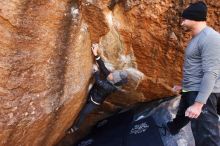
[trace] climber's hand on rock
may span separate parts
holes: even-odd
[[[99,45],[98,44],[93,44],[92,47],[92,51],[95,57],[96,56],[98,55]]]

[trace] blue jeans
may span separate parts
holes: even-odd
[[[217,104],[219,107],[220,99],[220,93],[212,93],[209,97],[206,104],[203,107],[202,112],[198,118],[196,119],[191,119],[187,117],[185,117],[185,113],[186,109],[194,103],[198,93],[197,91],[192,91],[184,93],[183,94],[181,98],[178,111],[176,116],[173,120],[172,122],[168,122],[167,125],[171,133],[174,134],[178,133],[180,129],[186,125],[191,121],[191,127],[195,141],[196,146],[220,146],[220,137],[218,125],[218,117],[217,110],[219,110],[219,108],[217,108]]]

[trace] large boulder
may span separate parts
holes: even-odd
[[[129,83],[125,88],[128,92],[120,93],[116,93],[107,100],[104,104],[96,113],[91,116],[89,121],[94,121],[119,108],[123,108],[138,102],[147,101],[172,95],[170,90],[174,84],[180,84],[181,80],[183,56],[183,49],[189,37],[188,33],[183,32],[180,26],[180,14],[183,8],[190,1],[154,0],[124,0],[116,5],[112,11],[107,8],[109,0],[58,0],[12,0],[10,1],[0,1],[0,98],[1,102],[0,107],[0,146],[40,146],[44,145],[47,146],[54,145],[60,141],[77,116],[86,99],[89,85],[91,84],[93,57],[90,48],[93,43],[99,43],[102,47],[101,54],[106,64],[109,69],[128,69],[130,78]],[[209,22],[215,29],[220,30],[219,17],[219,12],[220,2],[217,0],[208,1],[209,9]]]

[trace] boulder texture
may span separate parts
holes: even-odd
[[[67,130],[75,120],[81,108],[85,102],[89,87],[92,83],[92,65],[94,61],[90,48],[93,43],[99,43],[101,47],[100,53],[109,69],[126,69],[129,73],[129,83],[124,88],[126,92],[118,92],[113,95],[95,112],[88,118],[86,126],[90,125],[102,117],[119,108],[127,107],[138,102],[147,101],[172,95],[170,90],[174,84],[181,84],[183,56],[184,48],[190,37],[189,33],[184,32],[179,24],[181,20],[180,15],[184,7],[189,4],[190,0],[120,0],[111,11],[107,8],[110,0],[12,0],[0,0],[0,7],[0,108],[0,146],[50,146],[58,144],[63,145],[68,141],[64,138]],[[220,31],[220,0],[206,0],[209,7],[209,25]]]

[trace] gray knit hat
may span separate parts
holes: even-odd
[[[122,70],[115,70],[115,72],[114,70],[112,74],[113,76],[113,83],[117,86],[121,86],[123,84],[127,83],[127,81],[128,73],[126,71]]]

